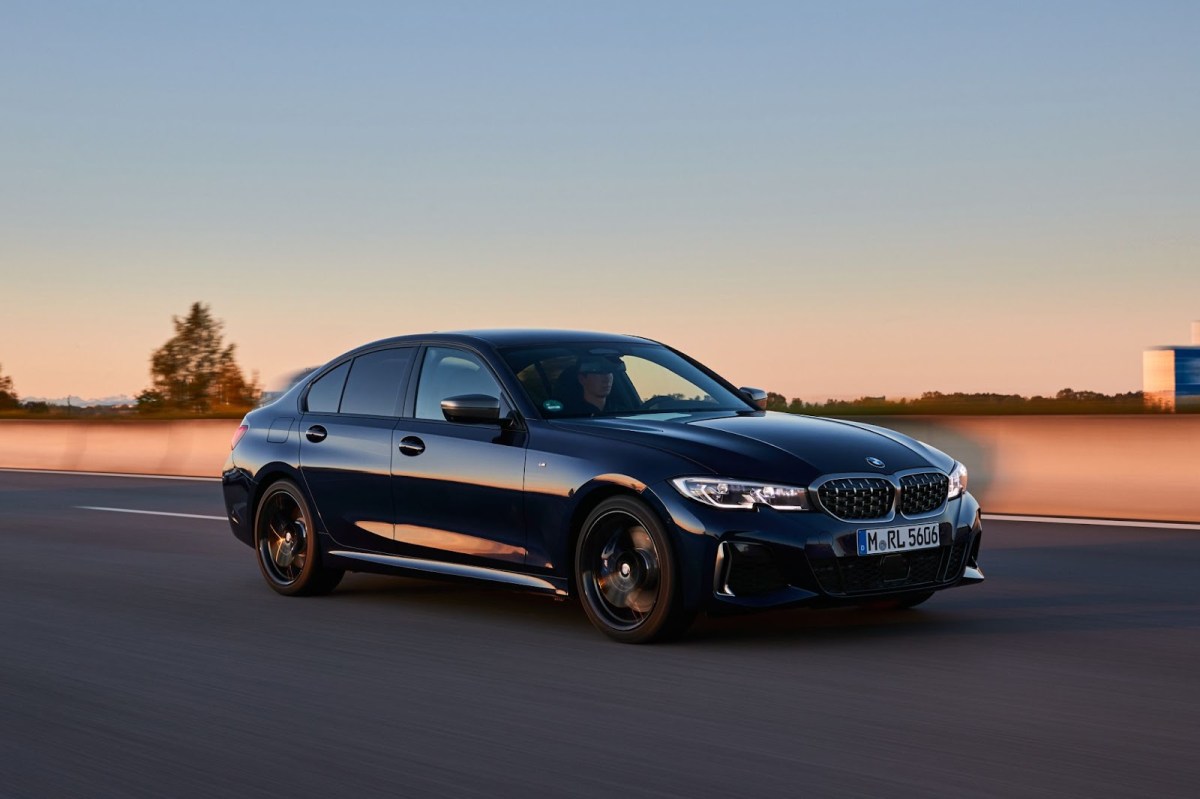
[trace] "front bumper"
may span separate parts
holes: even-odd
[[[897,526],[908,521],[901,518],[887,524],[840,520],[820,511],[788,512],[769,509],[730,511],[706,507],[677,495],[668,485],[658,494],[678,530],[677,538],[690,553],[684,559],[698,566],[702,584],[698,593],[702,605],[713,611],[809,605],[826,606],[853,604],[913,595],[983,581],[978,559],[982,535],[979,504],[969,493],[948,502],[939,514],[919,519],[920,523],[938,523],[942,530],[940,547],[886,555],[858,556],[856,549],[856,531],[863,527]]]

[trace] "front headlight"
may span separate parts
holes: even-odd
[[[966,467],[962,464],[956,462],[949,476],[950,481],[948,499],[953,499],[963,494],[966,490],[968,482],[968,473]]]
[[[798,487],[745,481],[715,477],[684,477],[671,480],[675,488],[684,496],[715,507],[730,509],[749,509],[760,504],[783,510],[807,511],[809,507],[806,489]]]

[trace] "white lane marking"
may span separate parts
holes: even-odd
[[[98,472],[90,471],[52,470],[28,469],[0,467],[0,472],[35,474],[45,474],[79,476],[95,476],[142,479],[189,481],[220,481],[221,477],[180,476],[127,473]]]
[[[75,506],[76,508],[96,511],[115,512],[146,515],[152,515],[172,517],[224,521],[228,520],[223,516],[218,516],[169,512],[143,510],[93,506]]]
[[[1151,521],[1135,521],[1089,518],[993,514],[983,514],[982,519],[989,521],[1015,521],[1054,524],[1102,526],[1186,530],[1200,530],[1200,524]]]

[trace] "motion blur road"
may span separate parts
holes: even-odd
[[[644,647],[618,645],[594,632],[575,603],[460,585],[350,574],[333,596],[309,599],[280,598],[263,584],[250,549],[234,540],[224,520],[92,510],[88,506],[222,517],[218,482],[0,472],[0,794],[6,797],[125,796],[872,796],[1195,796],[1200,779],[1196,742],[1200,727],[1200,531],[992,521],[986,524],[982,562],[988,583],[945,592],[915,611],[803,611],[703,620],[679,643]]]

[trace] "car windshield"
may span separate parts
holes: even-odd
[[[754,410],[743,399],[680,355],[660,345],[650,344],[604,343],[502,348],[500,352],[528,396],[546,418],[572,418],[577,417]]]

